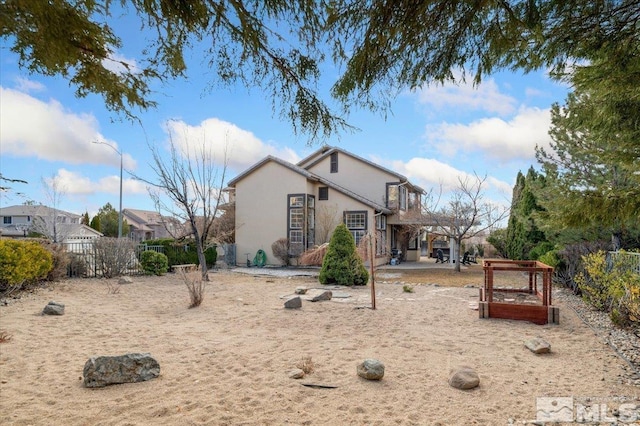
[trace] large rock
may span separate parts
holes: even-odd
[[[540,337],[536,337],[529,340],[524,343],[528,349],[536,354],[542,354],[551,352],[551,347],[549,343]]]
[[[287,309],[298,309],[302,307],[302,302],[300,297],[298,296],[297,296],[289,298],[286,302],[285,300],[284,307]]]
[[[119,284],[131,284],[133,283],[133,279],[131,277],[127,276],[122,276],[124,277],[120,277],[118,281]]]
[[[449,385],[455,388],[465,390],[474,388],[478,386],[480,381],[478,375],[475,370],[470,367],[462,366],[451,370],[449,380]]]
[[[44,308],[42,312],[43,315],[63,315],[64,313],[65,305],[54,301],[50,301]]]
[[[366,359],[357,366],[357,374],[361,377],[370,380],[381,380],[384,375],[385,368],[384,364],[380,361],[375,359]]]
[[[92,388],[124,383],[131,383],[145,381],[158,377],[160,373],[160,367],[157,361],[147,353],[132,353],[119,356],[106,356],[92,357],[86,362],[83,370],[84,382],[84,386]]]
[[[324,291],[323,291],[319,294],[315,296],[311,299],[311,302],[323,301],[327,301],[332,299],[332,293],[330,290],[326,290]]]

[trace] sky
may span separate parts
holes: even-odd
[[[271,99],[258,87],[216,85],[213,74],[193,53],[187,77],[154,88],[157,108],[138,114],[140,124],[124,120],[106,109],[101,97],[93,95],[83,98],[75,97],[75,89],[63,78],[31,74],[19,68],[17,56],[8,50],[6,42],[2,40],[0,64],[0,172],[6,177],[29,182],[11,184],[12,191],[0,193],[0,208],[30,201],[50,205],[46,185],[55,178],[62,195],[59,208],[78,214],[88,213],[92,216],[108,202],[118,210],[120,158],[119,152],[123,153],[123,208],[155,210],[147,185],[132,175],[156,181],[149,145],[164,153],[170,139],[178,143],[212,144],[221,161],[225,145],[229,147],[227,181],[269,154],[294,163],[326,144],[339,147],[405,175],[409,180],[425,189],[446,192],[458,185],[459,180],[476,175],[487,177],[484,188],[485,199],[508,206],[517,173],[536,165],[535,146],[549,146],[550,107],[554,103],[563,103],[568,88],[550,80],[544,70],[528,74],[504,72],[486,77],[478,87],[469,83],[432,86],[402,93],[391,101],[391,108],[386,115],[361,109],[352,111],[346,120],[359,130],[339,134],[312,144],[305,135],[295,134],[291,123],[273,113]],[[137,59],[133,51],[114,51],[115,56],[135,65]],[[322,87],[329,87],[336,73],[329,66]],[[126,28],[119,28],[125,40],[136,35]],[[320,96],[329,100],[329,94],[321,91]]]

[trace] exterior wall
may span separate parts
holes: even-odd
[[[270,245],[278,239],[287,237],[287,194],[315,193],[308,191],[309,185],[305,177],[271,160],[236,183],[236,215],[235,219],[236,235],[236,260],[239,265],[245,265],[247,252],[251,261],[259,249],[264,250],[267,256],[267,264],[280,264],[279,260],[274,257]]]
[[[318,242],[318,234],[320,231],[318,225],[322,219],[321,216],[323,211],[327,212],[327,216],[332,216],[335,211],[335,216],[332,221],[334,225],[331,229],[328,235],[329,239],[336,225],[344,222],[344,211],[367,211],[367,232],[375,231],[375,210],[339,192],[330,188],[328,200],[319,201],[317,188],[315,193],[316,197],[316,239]],[[388,255],[376,257],[374,263],[378,265],[387,263],[389,259]],[[387,225],[387,235],[386,252],[389,253],[390,235],[390,227]],[[318,188],[323,185],[317,185]]]
[[[352,191],[369,200],[384,206],[386,194],[386,184],[390,182],[399,182],[398,178],[392,175],[341,152],[338,152],[338,173],[330,173],[330,155],[324,158],[308,170],[313,173]]]

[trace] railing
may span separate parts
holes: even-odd
[[[101,277],[104,275],[100,265],[102,260],[98,258],[98,254],[93,241],[84,241],[82,242],[64,243],[63,246],[72,258],[66,273],[70,277]],[[163,246],[148,246],[144,244],[140,244],[135,247],[131,253],[125,255],[124,263],[126,262],[122,270],[124,275],[136,275],[141,273],[141,269],[138,260],[142,251],[152,250],[158,252],[163,252]]]
[[[614,267],[619,268],[625,271],[629,270],[633,271],[638,274],[640,274],[640,253],[632,252],[616,252],[607,252],[607,264],[610,271]]]

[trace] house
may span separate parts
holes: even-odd
[[[123,220],[126,220],[129,226],[129,237],[135,241],[141,241],[166,238],[175,238],[183,234],[183,227],[177,219],[169,217],[163,216],[159,213],[155,211],[140,210],[134,209],[122,209]]]
[[[17,205],[0,208],[0,235],[4,237],[17,238],[24,238],[34,233],[43,235],[55,241],[66,243],[75,243],[82,242],[102,236],[100,232],[80,223],[81,216],[76,214],[42,205]]]
[[[421,200],[424,190],[410,182],[402,175],[337,147],[324,146],[298,163],[293,164],[273,156],[266,157],[230,181],[227,189],[230,194],[230,200],[235,203],[235,219],[236,263],[244,263],[244,256],[251,260],[259,249],[266,251],[268,264],[281,264],[271,253],[271,244],[284,236],[289,239],[290,253],[295,256],[317,244],[327,242],[334,228],[341,222],[345,223],[358,244],[367,233],[375,233],[377,242],[375,250],[376,264],[388,263],[392,250],[401,250],[401,228],[419,219]],[[406,260],[420,260],[418,238],[414,238],[406,245],[408,249],[405,255]]]

